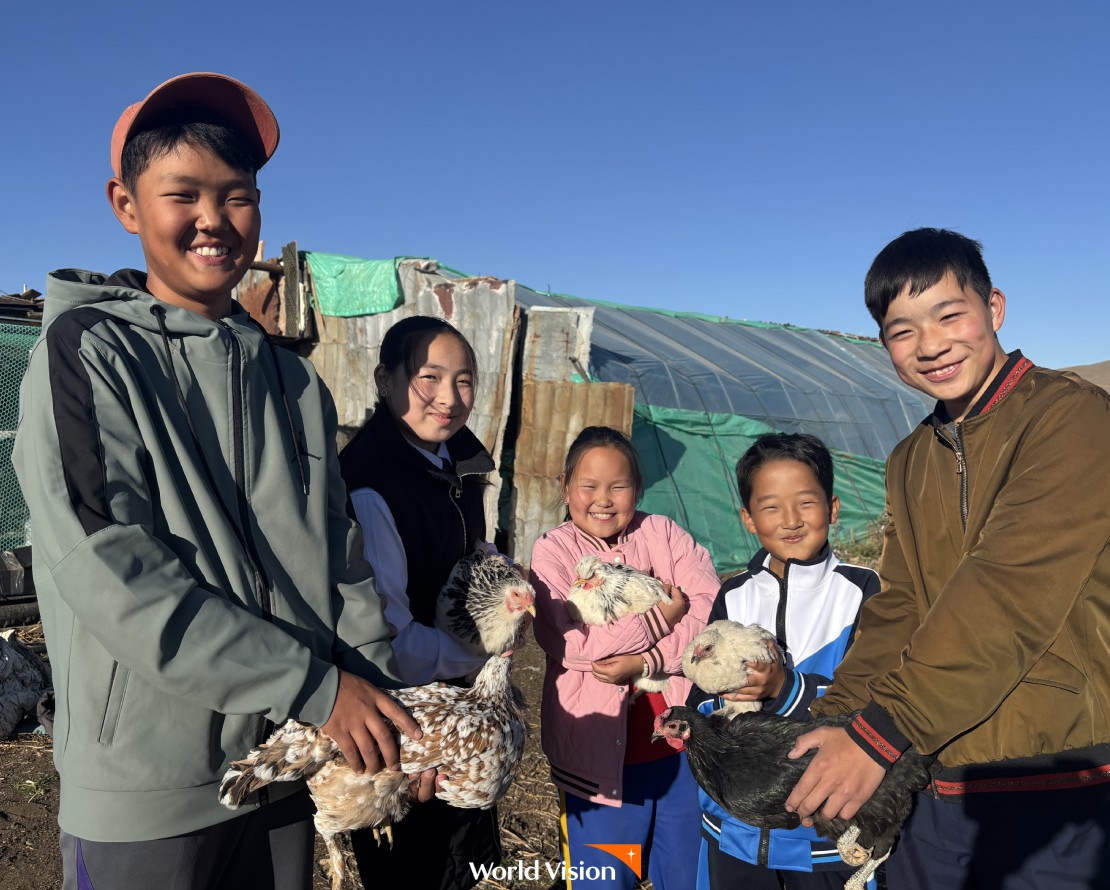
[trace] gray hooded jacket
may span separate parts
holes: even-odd
[[[294,717],[317,724],[327,721],[335,701],[339,665],[381,685],[397,686],[389,636],[356,525],[347,516],[335,448],[336,414],[328,392],[309,362],[270,344],[241,308],[217,322],[160,301],[143,291],[144,277],[131,271],[112,277],[65,269],[48,278],[44,328],[23,383],[20,422],[13,459],[31,514],[35,577],[56,687],[55,761],[62,779],[60,825],[73,836],[96,841],[143,840],[182,834],[236,816],[218,803],[216,788],[229,760],[241,757],[264,737],[267,722]]]

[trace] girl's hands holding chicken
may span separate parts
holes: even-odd
[[[671,599],[671,603],[660,602],[657,608],[672,630],[684,616],[688,608],[688,601],[681,589],[667,581],[661,581],[664,590]]]
[[[618,685],[627,684],[630,680],[641,678],[645,662],[644,658],[638,654],[631,655],[618,655],[612,656],[592,662],[592,674],[594,678],[603,683]]]

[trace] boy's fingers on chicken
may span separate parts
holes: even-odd
[[[883,780],[887,772],[856,745],[844,730],[838,727],[822,727],[798,738],[789,756],[793,758],[813,749],[818,751],[786,801],[786,809],[797,814],[807,826],[812,825],[812,815],[819,810],[827,818],[851,819],[870,798]]]
[[[384,766],[399,763],[397,744],[389,728],[382,719],[383,714],[403,731],[419,739],[420,733],[418,725],[400,704],[366,680],[344,671],[340,671],[339,687],[331,716],[321,728],[334,739],[355,772],[360,773],[367,769],[374,773]]]

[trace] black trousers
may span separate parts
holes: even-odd
[[[182,835],[147,841],[117,842],[86,841],[61,831],[60,844],[63,861],[63,890],[247,890],[311,890],[314,831],[311,819],[314,809],[306,789],[298,793],[222,823]]]
[[[1074,790],[974,793],[952,800],[936,799],[923,792],[915,795],[914,808],[886,865],[888,890],[1090,890],[1110,888],[1110,783]]]
[[[500,836],[496,808],[488,810],[454,808],[437,798],[427,803],[414,804],[405,819],[393,826],[393,847],[383,837],[380,848],[368,829],[352,832],[351,842],[364,886],[368,888],[379,886],[383,875],[404,875],[406,887],[430,890],[468,890],[478,882],[472,869],[487,864],[495,866],[501,863]]]

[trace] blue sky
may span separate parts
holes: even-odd
[[[41,289],[48,270],[71,265],[103,271],[143,264],[138,242],[118,227],[104,198],[110,131],[121,110],[167,78],[190,70],[216,70],[241,78],[264,95],[282,124],[282,145],[260,176],[267,256],[294,238],[302,248],[367,257],[429,255],[466,272],[514,278],[532,287],[625,303],[873,334],[874,325],[862,306],[862,279],[875,252],[904,230],[923,225],[951,226],[983,241],[992,277],[1009,299],[1002,342],[1049,366],[1110,360],[1110,127],[1108,121],[1110,6],[1096,2],[685,2],[403,2],[338,5],[277,2],[189,6],[144,3],[84,4],[61,13],[55,4],[14,4],[5,14],[5,85],[0,94],[0,161],[6,177],[0,224],[0,290]]]

